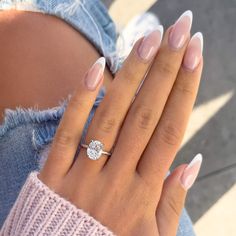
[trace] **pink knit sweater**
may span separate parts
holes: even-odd
[[[40,172],[34,171],[29,174],[29,175],[19,194],[19,195],[10,212],[5,221],[0,233],[1,236],[29,236],[38,235],[47,236],[51,235],[56,236],[66,236],[77,235],[82,236],[89,235],[98,236],[115,235],[107,227],[103,225],[87,213],[80,209],[64,198],[63,198],[53,191],[36,176]]]

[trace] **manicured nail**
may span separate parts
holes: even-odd
[[[92,91],[94,91],[97,87],[101,80],[102,80],[105,67],[106,63],[106,61],[104,57],[100,57],[94,64],[90,69],[85,77],[85,83],[88,89]]]
[[[170,46],[174,49],[178,49],[182,48],[185,43],[192,26],[192,22],[193,16],[192,11],[188,10],[189,11],[184,12],[176,22],[173,27],[170,33],[169,38],[169,42]]]
[[[163,26],[161,25],[159,25],[156,30],[152,32],[146,36],[145,37],[141,43],[141,44],[138,49],[138,53],[141,58],[146,61],[150,60],[156,53],[161,43],[161,42],[163,35]]]
[[[186,191],[191,188],[195,181],[197,177],[200,170],[200,169],[202,162],[202,156],[201,154],[197,154],[194,158],[188,165],[184,170],[184,171],[181,177],[181,183],[184,188]]]
[[[203,48],[203,36],[201,32],[198,32],[192,37],[190,41],[184,57],[184,61],[183,64],[185,68],[190,70],[192,71],[197,67],[200,62],[202,56]]]

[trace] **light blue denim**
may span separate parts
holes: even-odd
[[[40,170],[42,166],[42,152],[50,147],[52,141],[61,118],[65,110],[71,95],[69,94],[67,98],[59,101],[58,106],[43,110],[39,110],[35,108],[24,108],[18,107],[14,110],[10,109],[6,109],[4,115],[4,120],[0,127],[0,227],[1,227],[16,199],[20,190],[24,183],[29,173],[34,170]],[[101,54],[105,56],[110,70],[114,74],[120,67],[123,61],[117,56],[116,47],[117,34],[114,22],[110,17],[104,5],[98,0],[8,0],[0,0],[0,10],[15,9],[28,11],[39,12],[56,16],[64,20],[81,33],[94,45]],[[184,208],[180,221],[178,232],[177,236],[194,236],[193,225],[185,209]],[[85,138],[88,126],[91,121],[95,111],[105,94],[105,90],[103,86],[97,97],[84,129],[82,140]],[[75,159],[79,151],[79,146],[75,157]]]

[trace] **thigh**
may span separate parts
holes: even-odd
[[[0,84],[0,114],[2,114],[5,108],[14,108],[18,106],[27,107],[37,106],[38,108],[43,109],[50,107],[55,106],[60,99],[66,96],[74,90],[78,81],[95,60],[101,56],[93,45],[78,31],[74,29],[64,21],[54,16],[39,13],[13,10],[9,10],[0,12],[0,53],[1,51],[0,64],[1,77]],[[112,79],[112,75],[108,69],[106,69],[105,78],[105,86],[109,86],[109,84]],[[3,117],[1,115],[0,123]]]

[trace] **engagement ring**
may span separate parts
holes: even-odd
[[[96,160],[100,158],[102,154],[104,154],[110,156],[111,156],[111,153],[109,152],[103,151],[104,144],[97,140],[90,140],[92,141],[88,144],[90,145],[85,144],[81,144],[81,148],[82,147],[87,149],[87,156],[92,160]]]

